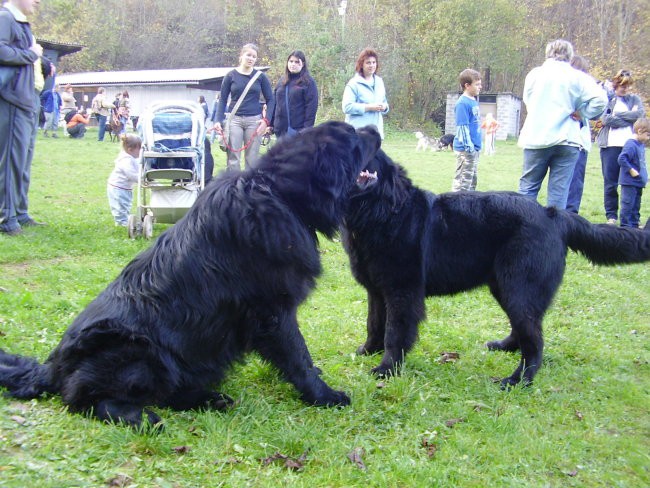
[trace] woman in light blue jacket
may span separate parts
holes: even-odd
[[[356,62],[355,68],[356,74],[346,85],[343,96],[342,109],[346,116],[345,121],[357,128],[372,125],[376,126],[383,140],[384,137],[383,126],[383,114],[388,113],[389,109],[383,80],[377,74],[379,67],[377,52],[366,47],[360,54]]]

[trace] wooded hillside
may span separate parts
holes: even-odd
[[[599,79],[609,78],[620,68],[630,69],[637,82],[635,89],[647,99],[650,87],[650,0],[498,0],[471,2],[452,0],[348,0],[345,10],[334,0],[138,0],[48,0],[40,4],[38,15],[33,19],[33,30],[39,38],[84,45],[82,52],[62,58],[59,69],[64,72],[114,70],[184,68],[236,65],[239,47],[252,41],[260,47],[260,65],[271,65],[270,76],[274,82],[281,74],[288,54],[295,49],[304,50],[321,94],[321,115],[340,114],[340,100],[345,82],[351,77],[356,56],[363,47],[372,46],[380,55],[380,74],[384,77],[392,108],[391,121],[406,125],[443,121],[446,92],[456,90],[458,72],[468,66],[482,72],[484,92],[510,91],[520,95],[527,71],[542,62],[546,42],[559,37],[571,40],[577,52],[591,60],[593,75]]]

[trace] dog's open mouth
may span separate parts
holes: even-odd
[[[361,189],[365,189],[375,184],[378,180],[377,172],[371,172],[367,170],[362,170],[359,174],[356,181],[357,186]]]

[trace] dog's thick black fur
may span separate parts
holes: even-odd
[[[438,148],[441,150],[446,148],[448,149],[452,149],[453,147],[453,142],[455,138],[454,134],[445,134],[439,139],[438,144]]]
[[[368,290],[367,340],[356,352],[366,354],[384,351],[381,363],[372,371],[380,375],[394,374],[417,338],[418,325],[425,317],[424,299],[428,296],[448,295],[486,285],[509,318],[512,331],[507,338],[486,344],[490,350],[521,351],[521,361],[512,375],[502,380],[504,388],[519,382],[530,383],[542,363],[542,320],[563,278],[567,248],[580,252],[595,264],[633,263],[650,260],[650,230],[625,229],[605,224],[595,225],[579,216],[552,208],[544,208],[534,201],[514,193],[493,193],[465,192],[436,195],[414,187],[403,169],[380,150],[368,169],[377,172],[377,182],[351,194],[351,202],[346,213],[342,235],[355,278]]]
[[[256,170],[223,173],[209,185],[183,219],[160,236],[156,242],[127,265],[119,276],[75,319],[45,363],[0,351],[0,383],[16,398],[32,398],[46,392],[59,394],[72,411],[91,411],[101,419],[140,425],[144,413],[152,424],[161,419],[146,407],[156,406],[182,410],[196,408],[224,408],[233,400],[210,389],[221,381],[229,365],[249,351],[257,351],[292,383],[306,403],[329,406],[349,404],[349,397],[343,392],[333,390],[321,379],[298,328],[296,309],[314,286],[320,267],[316,230],[331,238],[338,230],[349,190],[354,186],[360,169],[373,157],[381,142],[378,133],[370,128],[358,133],[350,126],[340,122],[329,122],[277,143],[261,159]]]

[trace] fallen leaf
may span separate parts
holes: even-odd
[[[276,453],[269,457],[262,459],[262,463],[266,466],[277,460],[285,460],[289,457],[278,452],[276,452]]]
[[[583,414],[579,411],[576,410],[575,413],[577,419],[581,421],[581,420],[585,419],[584,418]]]
[[[20,425],[24,425],[26,421],[27,420],[23,417],[18,415],[13,415],[15,416],[11,416],[11,420],[12,420]]]
[[[299,470],[303,468],[304,464],[300,461],[289,458],[285,461],[284,466],[289,469],[295,470]]]
[[[298,471],[304,467],[304,463],[307,457],[307,451],[305,451],[299,458],[295,459],[281,453],[277,452],[271,456],[261,460],[264,466],[267,466],[275,461],[281,460],[284,461],[284,466],[289,469]]]
[[[184,454],[190,451],[192,449],[188,446],[177,446],[172,448],[173,451],[178,454]]]
[[[441,356],[439,362],[444,363],[455,362],[460,357],[459,353],[455,352],[443,352],[439,355]]]
[[[566,473],[568,476],[573,477],[577,476],[578,472],[577,470],[573,470],[571,471]]]
[[[432,459],[435,455],[437,451],[437,447],[435,443],[426,438],[423,438],[421,442],[422,447],[424,447],[427,451],[427,456]]]
[[[386,385],[386,383],[382,381],[381,381],[376,384],[376,386],[379,390],[380,389],[384,388]]]
[[[465,419],[463,418],[456,418],[445,421],[445,424],[447,427],[452,428],[455,424],[465,422]]]
[[[107,487],[115,487],[122,488],[127,486],[131,484],[132,478],[124,474],[120,474],[115,477],[107,481]]]
[[[350,460],[353,463],[360,469],[365,471],[367,469],[364,463],[362,458],[365,454],[365,450],[361,447],[357,447],[350,451],[347,456]]]

